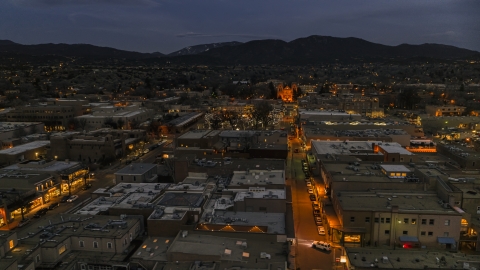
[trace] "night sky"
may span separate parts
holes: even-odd
[[[312,35],[323,35],[339,37],[358,37],[374,42],[390,45],[432,43],[440,43],[480,51],[480,0],[23,0],[22,0],[0,0],[0,39],[7,39],[24,44],[53,43],[85,43],[134,51],[170,53],[186,46],[216,42],[235,41],[243,42],[258,39],[281,39],[287,41]]]

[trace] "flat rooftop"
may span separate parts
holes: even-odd
[[[235,138],[246,137],[250,137],[255,136],[256,131],[250,130],[223,130],[225,131],[221,131],[220,136],[221,137]]]
[[[382,143],[378,146],[388,153],[398,153],[401,155],[415,155],[404,148],[399,144],[394,142],[390,142],[388,143]]]
[[[204,200],[203,194],[201,193],[188,193],[166,192],[160,199],[157,203],[157,205],[161,206],[170,207],[200,207]]]
[[[132,164],[126,166],[119,170],[114,173],[116,175],[142,175],[151,170],[152,169],[157,167],[157,164],[147,163],[130,163]]]
[[[269,190],[255,191],[250,192],[248,191],[241,191],[237,192],[235,196],[234,201],[244,201],[246,197],[247,198],[262,199],[286,199],[285,190],[279,189],[267,189]]]
[[[168,124],[175,126],[181,126],[201,116],[204,113],[199,113],[193,112],[195,113],[189,113],[180,117],[177,118],[169,122]]]
[[[225,210],[216,210],[214,216],[208,213],[204,214],[199,222],[203,224],[226,225],[236,225],[244,227],[267,227],[265,233],[274,234],[286,234],[285,224],[286,222],[285,217],[285,213],[276,213],[254,212],[237,212]]]
[[[323,126],[320,128],[316,126],[302,125],[304,132],[307,136],[322,136],[329,137],[327,136],[348,137],[365,137],[369,138],[376,137],[387,137],[393,135],[409,135],[409,133],[402,129],[386,129],[380,128],[376,129],[354,130],[336,130],[332,128],[327,128]]]
[[[379,167],[387,172],[405,172],[409,173],[412,171],[406,167],[407,166],[401,165],[390,165],[380,164]]]
[[[93,193],[100,196],[88,204],[76,211],[75,214],[88,215],[96,215],[100,213],[105,212],[111,207],[128,209],[137,208],[153,208],[153,201],[158,198],[169,184],[163,183],[128,183],[130,184],[121,183],[109,189],[103,189],[97,190]]]
[[[167,261],[167,251],[169,247],[175,238],[173,237],[147,237],[141,245],[131,257],[132,261],[139,260]]]
[[[44,123],[38,122],[0,122],[0,133],[2,132],[6,132],[14,130],[21,128],[29,127],[33,125],[39,125]],[[43,132],[43,130],[40,130],[36,132]]]
[[[177,209],[174,207],[168,207],[164,209],[157,209],[151,213],[149,217],[147,218],[150,220],[178,220],[183,219],[187,212],[186,210]]]
[[[218,133],[217,131],[207,130],[193,130],[188,132],[187,132],[177,138],[180,139],[199,139],[205,137],[207,134],[212,133]]]
[[[342,111],[336,111],[329,110],[331,111],[325,110],[299,110],[299,113],[300,117],[304,115],[309,116],[332,116],[330,115],[337,116],[347,116],[345,117],[354,116],[362,116],[359,114],[350,114],[346,112]]]
[[[169,249],[168,253],[180,253],[204,256],[219,256],[222,265],[221,269],[230,269],[235,266],[240,262],[248,269],[273,269],[284,268],[287,260],[287,256],[284,252],[285,244],[280,242],[266,243],[266,239],[255,234],[249,235],[242,235],[242,238],[237,237],[233,234],[229,237],[221,237],[211,233],[196,231],[190,231],[183,237],[177,236]],[[260,257],[262,252],[271,255],[270,259],[266,260]]]
[[[362,152],[369,153],[374,155],[373,150],[373,144],[378,144],[383,142],[379,141],[344,141],[346,142],[338,141],[311,141],[312,146],[312,150],[314,150],[317,155],[324,155],[328,154],[333,155],[346,155],[353,154],[357,152]]]
[[[400,213],[405,212],[412,212],[428,214],[440,214],[459,215],[453,208],[444,208],[439,202],[439,197],[437,197],[436,193],[400,191],[401,190],[395,192],[389,191],[361,192],[349,192],[343,191],[335,192],[341,205],[344,210],[373,211],[380,211],[391,212],[391,206],[398,206],[398,210]]]
[[[246,171],[234,171],[230,183],[229,188],[239,186],[246,185],[250,186],[255,185],[267,185],[271,184],[284,185],[285,183],[285,174],[284,170],[250,170]]]
[[[192,192],[200,192],[202,193],[208,189],[212,190],[215,186],[214,182],[209,184],[197,182],[199,183],[189,183],[183,182],[181,183],[175,184],[171,184],[167,189],[167,191],[178,191],[183,192],[188,191],[189,193]]]
[[[22,162],[8,166],[1,170],[14,170],[31,171],[60,172],[77,167],[79,167],[82,165],[80,162],[70,161],[67,162],[63,161],[58,161],[54,160],[50,161],[38,160],[29,160]]]
[[[41,140],[39,141],[35,141],[13,147],[8,149],[0,150],[0,155],[15,155],[23,153],[27,151],[33,150],[50,145],[50,141],[47,141]]]
[[[363,269],[368,268],[375,269],[435,269],[439,268],[446,269],[463,269],[463,262],[468,262],[470,267],[480,268],[480,255],[467,255],[461,252],[455,253],[445,250],[403,249],[398,249],[394,250],[389,248],[361,248],[345,247],[346,254],[351,265],[358,269]],[[440,266],[436,260],[441,258],[445,258],[447,264]],[[371,265],[377,265],[377,267]]]
[[[36,245],[42,241],[42,248],[54,248],[70,237],[75,236],[96,237],[101,238],[122,239],[127,232],[136,224],[140,222],[138,218],[131,218],[121,219],[117,216],[106,216],[100,215],[94,216],[90,215],[59,214],[54,216],[43,217],[34,222],[32,222],[17,231],[19,241],[22,243]],[[52,241],[45,241],[47,239]]]

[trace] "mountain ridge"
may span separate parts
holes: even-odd
[[[225,46],[236,46],[244,43],[236,41],[232,41],[230,42],[223,42],[217,43],[201,44],[192,46],[188,46],[177,51],[176,51],[166,55],[169,56],[177,56],[190,55],[197,54],[208,51],[211,49],[219,48]]]
[[[410,59],[429,58],[442,60],[461,59],[480,56],[479,52],[449,45],[426,43],[418,45],[404,44],[393,46],[371,42],[360,38],[352,37],[342,38],[327,36],[314,35],[296,39],[288,42],[283,40],[277,39],[254,40],[243,43],[234,41],[217,43],[203,44],[187,47],[167,55],[158,52],[150,53],[143,53],[87,44],[55,44],[51,43],[32,45],[22,45],[9,40],[0,40],[0,55],[9,54],[27,56],[45,56],[81,57],[88,59],[122,59],[158,61],[154,59],[165,60],[172,63],[207,64],[291,64],[299,65],[343,61],[357,62],[366,61],[381,61],[387,59]]]

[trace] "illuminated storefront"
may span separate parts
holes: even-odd
[[[62,182],[61,187],[61,193],[69,193],[69,190],[74,190],[82,186],[84,181],[88,176],[89,171],[87,167],[82,167],[74,169],[70,172],[66,172],[62,174],[61,175]]]

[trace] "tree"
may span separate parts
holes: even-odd
[[[272,121],[271,113],[273,110],[273,106],[267,101],[263,100],[255,104],[252,109],[250,113],[250,116],[253,121],[253,123],[256,130],[257,128],[258,130],[260,123],[263,128],[269,127],[268,126]]]
[[[85,129],[87,125],[87,120],[84,118],[77,118],[75,121],[75,126],[76,128],[80,128],[81,130],[85,130]]]
[[[240,119],[240,115],[235,111],[229,110],[225,110],[221,112],[221,120],[222,118],[223,122],[227,122],[229,123],[231,128],[234,129],[235,129]]]
[[[399,107],[407,109],[414,109],[416,104],[420,103],[420,98],[417,93],[414,89],[408,88],[409,89],[405,89],[398,95],[398,99]]]
[[[120,117],[117,121],[117,128],[119,129],[123,129],[123,127],[125,123],[126,122],[122,119]]]
[[[270,91],[271,100],[272,99],[277,99],[277,92],[275,87],[273,83],[274,82],[270,82],[268,85],[268,87]]]
[[[104,120],[104,125],[112,128],[117,129],[117,123],[112,119],[114,118],[109,117]]]
[[[137,120],[133,119],[129,121],[129,125],[130,129],[136,129],[138,128],[140,124]]]

